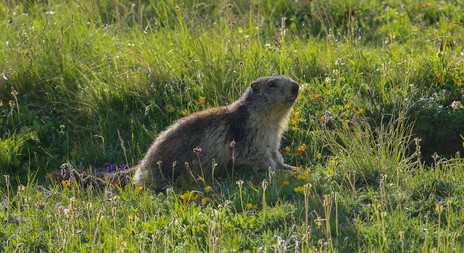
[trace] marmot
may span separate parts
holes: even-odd
[[[134,183],[138,186],[142,186],[158,190],[162,190],[181,177],[185,179],[194,175],[211,176],[213,160],[217,165],[214,173],[222,171],[231,166],[241,167],[245,166],[251,169],[265,170],[288,169],[295,169],[292,166],[285,164],[279,150],[282,132],[286,129],[289,115],[298,95],[299,85],[291,79],[285,76],[270,76],[260,78],[252,82],[239,99],[230,105],[207,109],[190,115],[178,120],[170,126],[157,137],[142,160],[135,168]]]

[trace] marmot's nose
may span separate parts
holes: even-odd
[[[292,82],[291,85],[291,92],[294,94],[298,94],[299,86],[296,82]]]

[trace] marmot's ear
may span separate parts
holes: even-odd
[[[257,81],[253,81],[250,85],[252,89],[253,92],[255,93],[259,92],[259,87],[257,86],[259,86]]]

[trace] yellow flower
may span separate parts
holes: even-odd
[[[323,115],[319,117],[320,122],[321,121],[325,121],[325,115],[324,117]]]
[[[302,186],[297,186],[299,187],[295,187],[294,190],[295,192],[299,192],[303,193],[304,191],[304,187]]]
[[[438,83],[443,84],[445,81],[445,77],[443,76],[439,76]]]
[[[307,175],[301,174],[297,176],[298,180],[303,180],[301,181],[309,182],[309,177]]]
[[[143,186],[138,186],[135,188],[135,192],[138,193],[142,192],[143,190]]]
[[[246,206],[246,210],[248,211],[253,209],[254,210],[258,209],[257,208],[257,204],[253,205],[252,203],[248,203]]]
[[[189,113],[188,109],[182,109],[180,112],[181,115],[185,116],[189,114]]]
[[[191,200],[194,201],[198,199],[199,196],[200,198],[200,194],[194,192],[188,191],[183,194],[179,197],[185,201],[183,202],[187,202]]]
[[[305,173],[306,172],[307,173],[311,173],[311,171],[312,171],[310,167],[306,167]]]
[[[352,105],[351,103],[348,103],[343,106],[345,110],[347,110],[351,109]]]
[[[206,206],[210,201],[211,203],[211,199],[208,197],[203,197],[201,200],[203,206]]]
[[[204,189],[206,193],[208,193],[212,191],[212,187],[210,186],[206,186]]]
[[[202,96],[201,95],[198,99],[198,104],[202,106],[205,104],[206,98]]]
[[[44,197],[43,196],[43,192],[39,191],[37,193],[37,197],[40,198]]]
[[[68,187],[70,185],[70,181],[68,180],[62,180],[61,182],[63,186],[64,187]]]
[[[293,125],[297,125],[299,118],[299,116],[300,112],[295,112],[292,118],[291,119],[291,124]]]
[[[462,85],[462,80],[461,79],[457,79],[456,78],[455,83],[457,87],[461,87]]]
[[[362,108],[361,108],[354,113],[358,116],[362,116],[365,112],[366,111]]]
[[[306,144],[301,144],[303,145],[299,145],[297,148],[297,151],[302,155],[306,154],[305,148],[306,150]]]
[[[316,93],[314,93],[310,95],[310,99],[320,100],[319,99],[321,98],[320,94]]]
[[[289,146],[285,146],[284,148],[284,152],[287,153],[291,151],[290,147]]]
[[[297,165],[299,166],[296,166],[296,171],[301,171],[302,170],[302,166],[301,165]]]
[[[289,181],[286,180],[283,182],[284,186],[288,186],[289,185]]]
[[[317,156],[316,154],[317,159],[321,159],[322,158],[322,154],[321,153],[317,153]]]

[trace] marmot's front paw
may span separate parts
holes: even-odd
[[[285,163],[282,167],[283,170],[287,170],[296,171],[296,167],[286,164]]]

